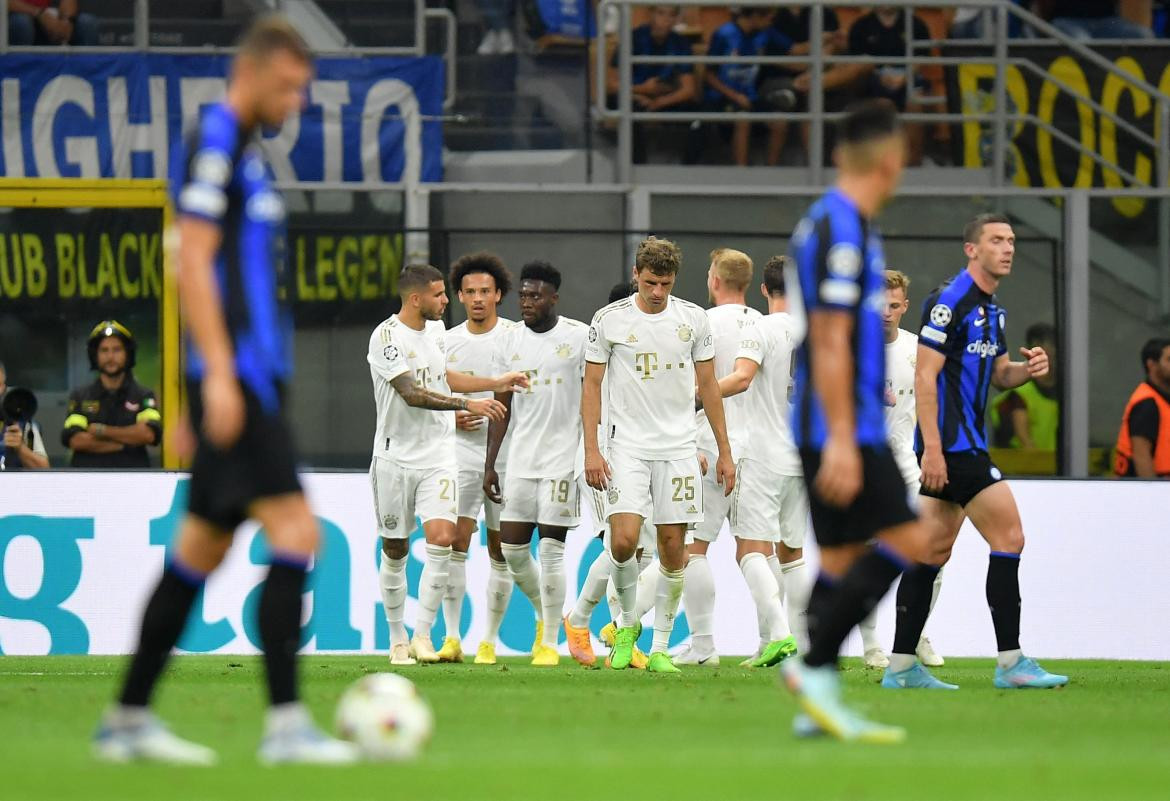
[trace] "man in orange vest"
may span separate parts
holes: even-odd
[[[1170,338],[1154,338],[1145,343],[1141,352],[1142,364],[1146,371],[1146,380],[1138,386],[1127,403],[1115,450],[1115,473],[1122,477],[1155,478],[1170,479]]]

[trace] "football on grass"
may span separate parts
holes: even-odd
[[[429,740],[433,731],[433,716],[429,705],[418,692],[413,683],[399,675],[388,673],[376,673],[365,676],[354,683],[343,693],[337,709],[336,725],[339,736],[356,744],[367,759],[383,761],[397,761],[413,759],[418,756]]]

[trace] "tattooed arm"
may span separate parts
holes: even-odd
[[[502,420],[506,412],[505,407],[494,399],[471,399],[448,396],[430,390],[418,385],[410,373],[403,373],[390,381],[391,385],[409,406],[437,411],[468,411],[474,414],[487,417],[492,420]]]

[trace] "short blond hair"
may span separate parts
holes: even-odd
[[[657,275],[670,275],[677,274],[681,266],[682,256],[681,249],[674,243],[665,239],[649,236],[639,244],[636,252],[635,269],[638,273],[646,269]]]
[[[746,290],[751,283],[753,272],[753,262],[748,255],[740,251],[728,248],[718,248],[710,253],[711,263],[715,270],[716,275],[733,289],[740,291]]]
[[[885,289],[890,290],[900,289],[908,296],[909,294],[909,288],[911,281],[909,277],[901,271],[893,269],[887,269],[884,274],[885,280]]]

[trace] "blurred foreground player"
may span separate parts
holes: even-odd
[[[904,730],[871,722],[843,703],[837,665],[840,648],[851,629],[873,609],[905,567],[922,554],[924,532],[910,508],[898,467],[888,446],[884,416],[885,354],[881,311],[885,294],[881,237],[871,221],[897,188],[904,164],[906,143],[904,129],[891,103],[871,100],[856,107],[842,121],[834,157],[840,171],[836,186],[815,203],[793,233],[791,244],[794,260],[792,311],[798,321],[807,314],[807,337],[798,350],[793,434],[802,459],[815,535],[821,550],[821,572],[810,594],[807,617],[810,647],[804,658],[787,660],[780,665],[785,681],[805,710],[794,722],[799,734],[824,732],[846,741],[896,743],[905,738]]]
[[[146,607],[139,641],[116,705],[108,710],[92,743],[98,758],[121,763],[138,759],[197,765],[216,762],[214,751],[172,735],[148,708],[151,695],[207,576],[223,561],[237,527],[248,518],[259,522],[268,540],[272,561],[259,603],[259,627],[270,703],[259,758],[263,763],[347,763],[357,759],[352,745],[326,737],[313,723],[298,694],[296,664],[306,572],[319,543],[319,529],[298,482],[290,429],[283,418],[284,390],[290,375],[291,317],[279,301],[278,283],[284,272],[275,258],[285,235],[283,205],[257,142],[260,127],[277,127],[301,107],[312,70],[310,53],[300,35],[280,17],[265,17],[244,34],[232,67],[226,99],[205,109],[185,151],[173,158],[179,238],[179,293],[191,340],[188,362],[190,417],[199,437],[191,473],[189,509],[160,581]]]

